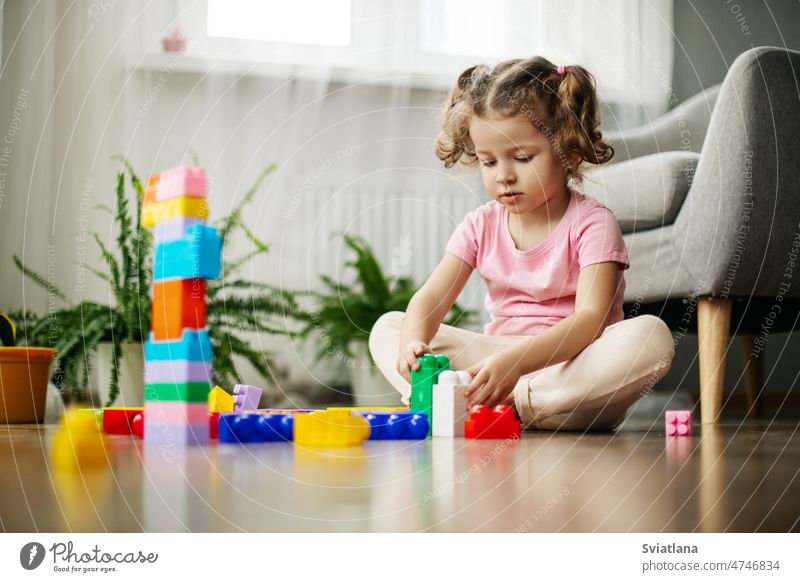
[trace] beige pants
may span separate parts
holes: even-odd
[[[514,402],[523,424],[528,429],[561,430],[613,429],[623,421],[631,404],[650,391],[660,378],[669,370],[674,353],[672,336],[666,324],[658,318],[650,315],[643,315],[608,326],[601,336],[571,360],[547,367],[520,378],[514,390]],[[503,350],[522,340],[526,336],[492,336],[443,325],[429,344],[433,353],[448,356],[452,369],[461,370],[466,369],[488,356]],[[373,327],[369,340],[370,351],[379,369],[401,395],[404,403],[408,403],[411,387],[396,368],[404,312],[391,312],[383,315]]]

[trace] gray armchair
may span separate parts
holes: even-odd
[[[631,268],[627,273],[626,308],[629,314],[652,313],[661,316],[675,332],[674,336],[697,331],[700,354],[700,402],[702,423],[716,422],[722,405],[725,359],[731,334],[740,334],[748,361],[746,383],[752,411],[758,412],[762,354],[771,332],[795,330],[800,309],[800,52],[763,46],[746,51],[735,60],[721,85],[708,89],[645,127],[606,136],[617,152],[616,163],[590,171],[583,190],[609,206],[617,216],[630,252]]]

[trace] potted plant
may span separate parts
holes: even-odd
[[[32,338],[55,337],[59,356],[54,381],[74,399],[85,400],[92,373],[93,355],[98,352],[99,358],[97,367],[107,371],[107,389],[100,388],[102,405],[111,406],[123,389],[125,406],[139,406],[143,397],[143,359],[142,344],[150,330],[152,262],[152,234],[141,225],[142,183],[129,162],[117,155],[123,166],[117,175],[115,208],[100,207],[112,214],[117,230],[116,249],[110,249],[96,232],[92,233],[105,266],[103,270],[89,266],[85,267],[108,284],[115,302],[110,306],[87,300],[56,311],[30,325]],[[241,334],[248,332],[284,333],[281,325],[272,325],[272,317],[293,313],[297,308],[292,296],[267,285],[240,277],[237,272],[249,261],[270,250],[248,227],[242,217],[242,212],[275,166],[264,169],[230,214],[215,222],[223,239],[222,273],[218,280],[208,281],[206,295],[206,323],[213,348],[213,381],[222,386],[232,386],[239,380],[234,357],[244,357],[267,380],[272,379],[269,354],[253,349]],[[225,242],[235,232],[241,232],[253,245],[253,251],[232,259],[225,254]],[[62,291],[14,257],[16,265],[30,279],[68,304],[68,299]],[[126,178],[132,188],[135,199],[135,216],[131,217],[126,189]]]
[[[316,303],[312,310],[303,312],[304,326],[302,330],[303,336],[316,335],[320,343],[317,359],[336,358],[350,369],[353,398],[356,406],[387,406],[400,405],[400,396],[378,370],[369,353],[367,345],[370,332],[378,318],[389,311],[404,311],[418,287],[409,277],[386,276],[376,259],[373,251],[366,241],[359,237],[343,235],[342,239],[347,247],[355,253],[355,258],[345,263],[345,269],[352,272],[354,281],[350,284],[335,281],[328,276],[321,276],[322,291],[292,292],[293,297],[308,296]],[[466,327],[475,321],[476,312],[464,308],[455,303],[443,324]]]
[[[42,422],[44,418],[50,364],[57,351],[53,348],[17,345],[17,329],[12,319],[4,313],[0,313],[0,423],[11,423]]]

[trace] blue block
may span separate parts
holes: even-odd
[[[226,413],[219,416],[218,438],[220,443],[230,443],[234,444],[293,441],[293,414],[279,415],[271,415],[255,413]]]
[[[428,414],[420,412],[363,412],[353,411],[354,414],[362,414],[370,424],[371,428],[369,440],[394,440],[423,439],[427,438],[429,427]]]
[[[220,276],[221,266],[221,256],[222,240],[214,227],[198,224],[186,228],[186,237],[157,245],[155,253],[154,281],[166,279],[181,278],[194,278],[215,279]]]
[[[179,360],[212,362],[212,348],[207,330],[195,330],[183,329],[182,340],[153,341],[151,332],[149,339],[145,343],[145,361]]]

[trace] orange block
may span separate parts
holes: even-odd
[[[196,330],[205,328],[206,322],[206,281],[201,278],[190,278],[154,282],[151,321],[151,326],[155,340],[167,340],[180,339],[184,328]]]
[[[150,176],[146,185],[143,192],[143,205],[152,204],[156,203],[156,186],[159,180],[159,175]]]

